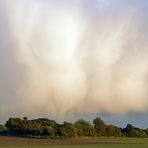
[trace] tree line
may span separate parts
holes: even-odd
[[[142,129],[132,126],[134,125],[128,124],[125,128],[121,128],[117,126],[113,125],[107,125],[102,119],[98,117],[94,119],[92,124],[82,119],[80,119],[73,123],[67,122],[66,121],[61,124],[57,123],[56,121],[44,118],[34,119],[35,120],[30,120],[29,121],[27,117],[22,118],[24,119],[18,118],[9,118],[9,119],[4,125],[0,125],[0,135],[11,136],[19,136],[37,138],[62,138],[83,137],[98,137],[102,136],[111,137],[148,137],[148,129]]]

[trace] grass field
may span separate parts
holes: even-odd
[[[0,148],[148,148],[148,139],[144,138],[146,139],[126,138],[80,138],[64,140],[57,140],[39,139],[31,139],[23,138],[5,137],[0,137]]]

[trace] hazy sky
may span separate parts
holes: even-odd
[[[47,117],[59,120],[67,119],[72,120],[82,116],[88,120],[93,118],[97,115],[103,117],[107,122],[111,122],[123,126],[128,122],[130,122],[138,126],[145,127],[148,125],[147,113],[148,109],[148,16],[148,0],[20,0],[1,0],[0,3],[0,92],[0,122],[4,122],[8,117],[27,116],[31,118],[42,117]]]

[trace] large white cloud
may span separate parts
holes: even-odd
[[[79,113],[91,113],[102,112],[116,114],[121,114],[131,112],[142,112],[148,110],[147,77],[148,72],[147,68],[148,64],[147,26],[146,13],[146,4],[144,0],[142,6],[136,1],[119,1],[113,0],[107,3],[105,1],[95,0],[93,2],[81,0],[82,1],[54,0],[49,1],[35,0],[14,0],[13,2],[10,0],[0,1],[0,29],[1,31],[0,40],[0,114],[1,118],[6,118],[10,116],[20,115],[35,116],[48,116],[57,117],[76,112]]]

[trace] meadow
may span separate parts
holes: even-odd
[[[25,138],[7,137],[0,137],[0,148],[148,148],[148,138],[84,138],[66,139],[51,140],[47,139],[33,139]]]

